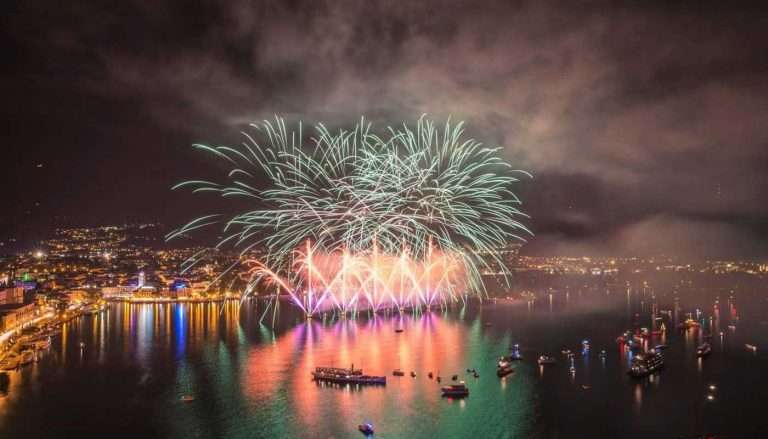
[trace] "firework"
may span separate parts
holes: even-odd
[[[290,131],[282,118],[251,125],[252,132],[242,132],[244,140],[240,147],[193,145],[224,161],[231,169],[223,182],[197,180],[181,183],[174,188],[190,188],[195,192],[213,192],[227,198],[245,198],[253,208],[232,216],[213,214],[197,218],[169,235],[168,239],[217,224],[225,234],[218,246],[231,245],[239,249],[252,274],[251,288],[266,279],[288,294],[308,315],[328,303],[344,311],[362,302],[372,308],[444,302],[464,293],[483,293],[481,270],[492,262],[506,276],[510,271],[495,251],[531,233],[520,220],[526,217],[512,188],[524,171],[515,170],[499,156],[500,148],[489,148],[463,134],[463,123],[446,123],[441,130],[423,116],[413,126],[388,127],[377,135],[370,124],[362,119],[351,129],[332,132],[322,124],[315,125],[310,140],[306,140],[300,123]],[[266,253],[259,261],[247,257],[254,248]],[[408,279],[397,284],[396,278]]]

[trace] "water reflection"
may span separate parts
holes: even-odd
[[[35,365],[10,374],[6,397],[0,381],[0,437],[19,437],[22,432],[65,431],[67,419],[77,419],[84,431],[122,431],[138,437],[359,437],[355,425],[366,420],[376,424],[377,437],[440,438],[479,437],[623,437],[634,433],[691,436],[688,426],[717,426],[718,419],[740,416],[759,424],[763,414],[738,409],[731,395],[755,393],[765,398],[764,357],[744,351],[744,343],[768,341],[768,326],[750,325],[750,319],[764,319],[765,307],[743,307],[745,315],[736,333],[735,299],[728,298],[730,312],[719,313],[712,297],[645,287],[574,284],[570,286],[545,285],[538,300],[506,301],[415,315],[365,316],[354,319],[328,315],[309,321],[283,307],[275,327],[258,323],[266,305],[257,301],[204,304],[112,304],[106,313],[72,320],[54,340],[54,348]],[[634,354],[615,338],[626,329],[657,328],[657,317],[669,330],[642,343],[643,348],[665,343],[666,369],[644,381],[634,381],[625,374]],[[388,375],[387,387],[332,387],[311,381],[309,371],[320,365],[348,367],[353,363],[367,373]],[[444,400],[429,372],[442,376],[446,384],[454,373],[467,382],[472,394],[465,400]],[[515,372],[501,380],[495,376],[496,360],[518,342],[526,360],[515,364]],[[718,415],[692,419],[692,407],[706,399],[702,391],[712,382],[718,382],[717,404],[709,404]],[[720,336],[720,350],[703,361],[694,354],[705,333],[714,335],[728,325],[727,337]],[[703,328],[676,332],[676,321],[700,308]],[[558,364],[545,369],[534,362],[539,355],[557,355]],[[559,352],[567,347],[580,358],[569,359]],[[72,409],[53,402],[72,398]],[[405,370],[405,378],[391,375],[393,368]],[[478,370],[478,380],[465,372],[467,368]],[[581,350],[583,339],[589,339],[590,348]],[[604,348],[608,356],[593,359]]]

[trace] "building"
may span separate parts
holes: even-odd
[[[20,327],[34,319],[37,315],[36,308],[34,303],[24,305],[23,303],[15,303],[9,304],[0,305],[0,332],[3,332]]]
[[[12,304],[16,304],[23,303],[24,299],[24,288],[15,286],[13,287],[7,287],[0,290],[0,305]]]

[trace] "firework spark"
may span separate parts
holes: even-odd
[[[463,123],[446,123],[441,130],[423,116],[413,126],[389,127],[378,135],[363,118],[350,130],[331,131],[322,124],[315,125],[312,139],[305,140],[301,124],[289,131],[283,118],[251,125],[253,132],[243,132],[244,141],[239,147],[194,145],[228,164],[231,168],[224,183],[198,180],[184,182],[174,187],[252,200],[253,208],[230,217],[219,214],[201,216],[168,235],[169,239],[212,225],[221,225],[225,236],[216,246],[234,245],[251,267],[252,285],[268,278],[291,295],[299,306],[310,314],[324,303],[333,303],[342,311],[364,300],[372,308],[447,300],[462,292],[484,292],[480,271],[493,262],[507,277],[509,270],[495,251],[531,233],[520,220],[527,217],[519,208],[521,203],[511,188],[526,172],[512,169],[499,155],[500,148],[487,148],[477,141],[463,136]],[[266,255],[260,262],[246,257],[255,248],[266,250]],[[408,277],[409,283],[396,286],[381,277]],[[428,286],[436,275],[444,281]],[[351,285],[335,279],[356,279]]]

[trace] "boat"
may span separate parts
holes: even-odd
[[[190,395],[184,395],[180,397],[180,401],[185,402],[190,402],[195,400],[194,396]]]
[[[522,361],[523,357],[519,350],[515,350],[510,353],[510,355],[505,358],[509,361]]]
[[[479,378],[479,374],[475,371],[473,373],[474,378]]]
[[[35,359],[35,352],[32,350],[24,350],[21,352],[20,359],[20,365],[24,365],[31,364]]]
[[[544,365],[552,365],[556,364],[556,360],[554,357],[543,355],[541,355],[538,359],[538,364],[543,366]]]
[[[428,378],[431,379],[433,378],[433,373],[431,372],[428,373]]]
[[[338,384],[376,385],[386,385],[386,376],[375,376],[363,375],[361,370],[355,370],[352,368],[348,370],[344,369],[328,368],[318,367],[312,374],[314,380]]]
[[[316,367],[315,372],[320,373],[332,374],[347,375],[362,375],[362,369],[354,369],[353,363],[349,369],[344,368],[326,367]]]
[[[396,328],[395,331],[396,333],[400,333],[404,332],[404,329],[402,328]]]
[[[703,343],[697,347],[697,357],[703,358],[704,357],[708,356],[711,352],[711,345],[708,343]]]
[[[757,350],[757,346],[755,345],[750,344],[746,344],[745,347],[749,350],[753,352],[756,352]]]
[[[440,380],[442,380],[440,376],[437,376],[436,380],[438,383],[442,381]]]
[[[406,374],[400,369],[395,369],[392,374],[394,375],[392,376],[403,376]]]
[[[498,377],[504,377],[514,372],[514,370],[510,362],[501,360],[498,364],[497,367],[497,372],[496,372]]]
[[[694,320],[689,318],[690,319],[687,319],[683,322],[677,325],[679,329],[684,329],[697,328],[701,326],[698,322]]]
[[[583,385],[581,386],[583,390],[590,390],[592,387],[589,385]]]
[[[9,353],[0,363],[0,370],[13,370],[19,367],[20,363],[20,356],[14,353]]]
[[[45,339],[39,340],[35,343],[35,348],[38,349],[42,350],[47,349],[51,347],[51,337],[46,337]]]
[[[654,347],[654,349],[658,351],[666,349],[669,347],[667,344],[659,344]]]
[[[469,390],[463,381],[461,382],[447,386],[442,387],[441,390],[443,396],[452,397],[465,397],[469,395]]]
[[[607,352],[605,350],[601,350],[600,354],[599,352],[599,357],[603,359],[605,359],[607,356]]]
[[[367,436],[373,435],[374,433],[374,429],[373,424],[369,423],[358,424],[358,429],[359,431]]]
[[[413,371],[412,370],[410,374],[412,378],[415,378],[416,377],[416,373]]]
[[[628,374],[636,378],[641,378],[649,375],[661,369],[664,365],[663,356],[658,352],[652,350],[645,353],[636,355],[632,360],[632,362]]]
[[[561,351],[562,354],[566,356],[571,356],[573,355],[572,351],[568,349],[565,349]]]

